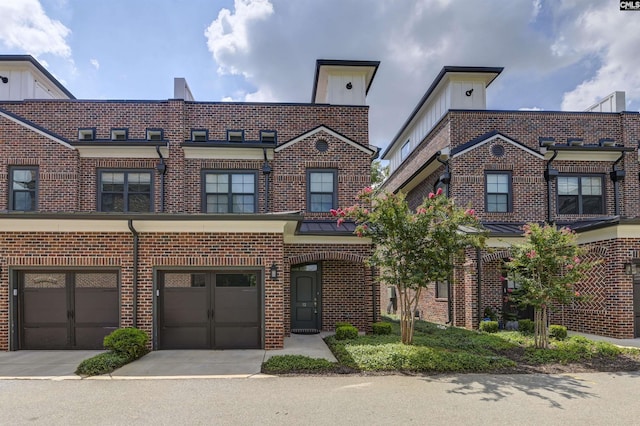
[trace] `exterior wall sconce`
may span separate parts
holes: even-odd
[[[634,276],[634,275],[638,274],[638,264],[636,263],[625,263],[624,266],[624,270],[626,275],[630,275]]]
[[[278,279],[278,269],[276,264],[275,262],[271,264],[270,271],[270,277],[273,281],[274,280]]]
[[[0,80],[5,84],[7,84],[9,80],[8,77],[2,76],[0,76]]]

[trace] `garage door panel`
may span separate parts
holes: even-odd
[[[164,316],[163,321],[165,325],[174,325],[190,323],[203,323],[208,321],[208,292],[206,288],[188,288],[184,289],[165,289],[164,296]]]
[[[236,322],[245,323],[258,323],[259,319],[258,313],[258,293],[256,288],[216,288],[214,304],[215,319],[216,323],[232,323]]]
[[[76,302],[75,317],[77,323],[105,323],[108,325],[118,325],[118,319],[119,305],[118,294],[117,290],[87,289],[76,289],[75,298]]]
[[[87,325],[89,326],[77,326],[75,330],[76,346],[85,349],[104,349],[103,342],[105,337],[119,327],[117,326],[108,327]]]
[[[209,338],[209,328],[205,326],[184,326],[180,327],[167,327],[162,330],[162,349],[207,349],[210,347]]]
[[[215,326],[215,344],[216,348],[225,349],[257,349],[261,348],[260,337],[260,331],[259,327],[245,326],[247,325],[241,326]]]
[[[24,340],[22,349],[32,350],[43,349],[53,350],[58,349],[64,349],[68,348],[68,328],[66,323],[62,326],[25,327],[23,330],[23,338]]]
[[[60,289],[30,289],[24,291],[23,300],[23,320],[26,325],[34,323],[65,323],[68,321],[67,300],[67,293],[65,288]]]

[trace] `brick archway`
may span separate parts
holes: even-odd
[[[364,256],[350,253],[338,252],[316,252],[289,257],[287,260],[289,265],[294,265],[319,261],[330,260],[338,260],[359,263],[365,263],[366,257]]]

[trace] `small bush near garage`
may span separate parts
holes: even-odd
[[[127,357],[117,353],[111,352],[105,352],[88,359],[82,361],[76,370],[76,374],[84,376],[92,376],[106,374],[115,370],[130,362],[130,361]]]
[[[390,323],[382,322],[372,323],[372,328],[374,336],[375,335],[387,335],[392,333],[392,326]]]
[[[523,334],[533,334],[535,330],[535,322],[529,319],[523,319],[518,321],[518,331],[519,331]]]
[[[147,345],[149,339],[147,334],[142,330],[135,328],[122,328],[114,331],[105,337],[103,342],[105,349],[109,350],[127,357],[132,361],[139,358],[148,352]]]
[[[330,372],[334,370],[336,366],[336,364],[325,359],[313,358],[301,355],[280,355],[269,358],[262,366],[262,372],[267,374],[272,373],[307,373]]]
[[[335,325],[336,331],[339,327],[348,326],[352,326],[352,324],[348,322],[336,322]]]
[[[114,331],[104,338],[103,345],[109,352],[102,353],[81,362],[76,371],[76,374],[84,376],[92,376],[110,373],[115,370],[137,359],[146,354],[148,350],[146,346],[149,340],[148,336],[144,331],[134,328],[122,328]]]
[[[481,322],[480,323],[480,330],[484,332],[491,333],[497,333],[499,328],[499,325],[497,321],[483,321]]]
[[[357,338],[358,336],[358,332],[357,328],[351,325],[345,325],[338,327],[336,330],[336,339],[340,340],[353,339]]]
[[[550,337],[554,338],[557,340],[563,340],[567,338],[567,328],[563,326],[559,325],[550,325],[549,329],[549,333]]]

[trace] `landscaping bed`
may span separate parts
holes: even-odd
[[[562,340],[552,339],[550,349],[533,349],[533,337],[516,331],[488,333],[438,325],[421,321],[416,322],[413,345],[403,345],[400,340],[399,323],[390,319],[385,319],[392,327],[391,334],[358,336],[339,340],[336,336],[328,336],[325,341],[337,359],[337,363],[300,356],[274,356],[263,364],[263,372],[271,374],[429,374],[456,373],[545,373],[549,374],[606,371],[640,371],[640,349],[623,348],[604,342],[595,342],[580,336],[575,336]]]

